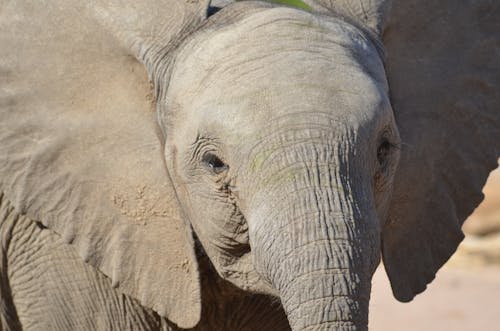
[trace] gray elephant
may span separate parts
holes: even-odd
[[[481,190],[500,153],[498,1],[370,0],[306,0],[301,9],[261,2],[237,2],[209,10],[209,0],[0,1],[0,330],[288,330],[367,330],[371,277],[382,256],[396,298],[406,302],[423,291],[463,238],[460,225],[482,199]]]

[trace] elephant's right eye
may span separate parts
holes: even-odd
[[[224,163],[219,157],[212,153],[207,153],[203,156],[202,161],[207,168],[212,172],[216,174],[219,174],[229,169],[229,166]]]

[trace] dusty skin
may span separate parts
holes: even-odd
[[[444,330],[465,331],[476,330],[493,331],[498,329],[498,317],[499,313],[498,298],[500,291],[500,168],[491,174],[483,191],[485,195],[485,200],[468,219],[463,227],[466,237],[456,252],[447,264],[437,273],[435,281],[429,285],[427,290],[408,304],[397,302],[392,296],[389,282],[381,265],[378,269],[373,278],[372,298],[370,304],[370,330],[377,331],[397,331],[401,330],[412,331],[439,331]]]
[[[237,1],[217,8],[208,0],[14,0],[0,0],[0,322],[2,331],[75,330],[220,330],[367,331],[371,280],[382,257],[395,299],[407,302],[426,289],[463,239],[462,224],[482,200],[481,191],[500,154],[500,82],[498,57],[500,2],[493,0],[303,0],[309,11],[260,1]],[[388,308],[379,316],[394,315]]]

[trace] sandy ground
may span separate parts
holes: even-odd
[[[400,303],[393,298],[388,280],[382,267],[378,269],[373,279],[372,299],[370,305],[370,319],[369,326],[371,331],[423,331],[440,331],[444,330],[457,331],[500,331],[500,267],[485,267],[468,270],[461,267],[445,266],[438,274],[434,282],[430,284],[425,292],[419,295],[411,303]]]
[[[392,295],[389,282],[382,266],[377,270],[373,280],[372,298],[370,304],[370,313],[369,330],[374,331],[491,331],[500,331],[500,168],[491,175],[485,190],[486,199],[468,220],[463,228],[466,233],[466,238],[450,261],[439,271],[434,281],[430,284],[425,292],[419,295],[411,303],[399,303]]]

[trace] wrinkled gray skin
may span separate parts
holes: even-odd
[[[356,27],[335,18],[317,19],[307,13],[283,7],[256,14],[244,14],[251,19],[237,25],[215,22],[186,40],[177,51],[170,76],[158,76],[161,127],[167,135],[165,150],[167,167],[182,206],[208,256],[222,275],[247,290],[279,296],[292,329],[301,330],[327,323],[329,329],[348,330],[366,330],[371,277],[379,261],[380,246],[378,213],[385,212],[379,203],[388,192],[379,189],[391,182],[397,160],[398,135],[387,93],[387,84],[381,59],[375,45]],[[256,295],[250,300],[227,283],[221,287],[239,299],[239,313],[256,324],[242,324],[251,329],[276,329],[288,327],[280,308],[264,296]],[[12,285],[13,299],[23,326],[41,327],[30,317],[17,279]],[[129,317],[145,325],[161,323],[151,315],[142,316],[130,300],[124,300]],[[228,275],[227,269],[246,269],[251,264],[259,276]],[[221,316],[199,324],[209,330],[216,330]],[[216,314],[230,317],[233,302]],[[243,329],[242,325],[225,325],[224,329]],[[28,253],[29,265],[36,263],[37,258]],[[204,279],[214,272],[205,266]],[[253,319],[247,311],[259,311]],[[207,307],[214,304],[208,294]],[[75,327],[69,322],[60,327]],[[46,248],[41,241],[33,244]],[[259,280],[246,281],[253,276]]]
[[[304,330],[321,324],[325,329],[348,330],[366,330],[371,277],[379,261],[380,244],[379,239],[380,225],[376,214],[385,212],[381,203],[389,192],[379,189],[390,184],[398,158],[397,147],[399,141],[387,93],[387,85],[382,62],[375,46],[359,29],[338,19],[328,18],[315,20],[312,15],[294,10],[280,8],[260,14],[239,25],[214,23],[183,43],[177,52],[169,80],[159,76],[160,96],[160,122],[167,137],[165,149],[167,166],[183,208],[208,256],[223,275],[229,264],[251,262],[261,279],[241,285],[248,290],[274,295],[280,298],[292,330]],[[248,310],[254,305],[262,306],[249,330],[287,328],[285,320],[277,305],[270,317],[264,318],[272,305],[270,299],[255,297],[246,304],[243,294],[239,294],[242,314],[249,318]],[[31,321],[21,298],[17,298],[18,285],[13,283],[14,300],[23,326],[37,326],[36,321]],[[160,323],[154,317],[135,312],[134,302],[127,301],[126,309],[139,316],[129,317],[146,325]],[[218,330],[219,317],[204,323],[207,329]],[[235,284],[247,282],[234,276],[227,275]],[[226,325],[223,329],[242,329],[243,325]],[[223,310],[218,316],[231,315]]]
[[[4,197],[0,195],[0,214],[3,218],[0,235],[4,260],[0,264],[1,316],[0,330],[161,330],[167,331],[180,330],[175,324],[151,310],[144,307],[131,297],[123,295],[111,286],[109,279],[94,268],[84,263],[71,247],[64,243],[59,236],[23,216],[17,215]],[[198,326],[191,330],[286,330],[290,328],[278,300],[266,296],[245,292],[217,276],[206,256],[200,254],[199,259],[204,301],[202,317]]]
[[[366,329],[371,277],[379,261],[379,240],[380,226],[377,215],[386,211],[378,201],[384,201],[388,192],[380,189],[391,182],[397,160],[398,135],[392,114],[382,62],[373,43],[354,27],[340,20],[311,20],[306,14],[280,9],[260,15],[242,25],[207,30],[186,43],[180,50],[165,97],[169,112],[162,117],[164,131],[168,133],[166,143],[167,165],[180,198],[197,234],[210,257],[225,255],[226,260],[234,259],[234,252],[250,255],[264,283],[249,288],[279,295],[292,328],[298,330],[325,323],[340,330]],[[250,248],[246,244],[246,232],[239,234],[238,227],[244,227],[246,219]],[[323,308],[323,314],[314,314],[319,305]],[[269,43],[255,43],[256,40],[269,40]],[[231,90],[231,94],[219,93]]]
[[[186,279],[180,279],[170,292],[184,312],[195,317],[184,319],[170,310],[162,315],[173,316],[187,325],[197,322],[196,307],[181,306],[190,300],[175,297],[189,286],[183,286],[199,271],[201,287],[201,318],[193,330],[366,330],[368,326],[368,308],[372,276],[380,260],[381,236],[389,211],[391,192],[400,155],[401,142],[389,98],[389,90],[378,38],[373,30],[346,19],[261,4],[231,6],[217,13],[193,33],[176,37],[167,50],[142,50],[142,60],[155,86],[159,128],[163,141],[165,165],[188,228],[194,231],[197,263],[178,261],[171,268],[186,269]],[[175,323],[148,308],[147,286],[139,283],[136,297],[128,295],[129,265],[122,260],[117,276],[123,270],[127,278],[117,282],[101,258],[101,245],[83,258],[90,266],[81,261],[81,253],[65,243],[80,240],[78,233],[68,240],[54,221],[55,232],[51,231],[50,219],[36,223],[12,207],[12,197],[0,193],[0,231],[2,260],[0,264],[0,312],[3,330],[110,330],[178,330]],[[415,288],[404,276],[394,292],[406,300],[422,290],[435,270],[431,270]],[[143,266],[140,254],[129,264]],[[394,249],[386,252],[401,259]],[[113,278],[114,284],[101,272]]]

